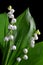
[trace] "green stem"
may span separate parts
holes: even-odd
[[[7,62],[11,52],[10,49],[9,49],[7,57],[5,63],[5,65],[7,65]]]
[[[7,65],[8,60],[11,53],[11,52],[10,48],[11,48],[12,44],[14,44],[12,40],[10,40],[10,46],[9,50],[8,51],[7,57],[5,63],[5,65]],[[14,31],[10,30],[9,34],[12,34],[13,32]]]

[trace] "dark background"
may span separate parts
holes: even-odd
[[[6,12],[8,12],[7,8],[9,5],[13,5],[11,6],[16,10],[15,13],[15,17],[19,16],[19,15],[29,7],[31,14],[33,17],[35,21],[37,28],[38,29],[41,31],[41,35],[39,37],[38,43],[39,41],[43,41],[43,2],[39,0],[40,1],[36,0],[0,0],[0,14]],[[0,65],[1,65],[1,61],[2,55],[1,57],[2,54],[0,49]]]

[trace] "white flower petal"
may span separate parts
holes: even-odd
[[[4,39],[4,41],[8,41],[7,42],[9,41],[9,37],[6,36]]]
[[[35,45],[35,41],[33,40],[32,39],[30,45],[33,49]]]
[[[11,23],[16,23],[16,19],[14,17],[11,21]]]
[[[28,56],[26,55],[24,55],[23,58],[24,60],[28,60]]]
[[[35,32],[34,36],[35,40],[38,40],[38,36]]]
[[[10,24],[8,27],[8,29],[14,30],[18,29],[17,28],[15,24],[14,26]]]
[[[9,38],[10,40],[14,40],[14,36],[12,35],[10,35]]]
[[[9,11],[13,14],[15,11],[16,10],[12,9]]]
[[[34,44],[36,42],[34,40],[30,40],[32,41],[30,42]]]
[[[8,12],[8,17],[10,18],[14,18],[14,15],[10,12]]]
[[[15,24],[12,28],[12,30],[16,30],[17,28],[17,26]]]
[[[21,60],[20,56],[19,58],[18,56],[17,61],[20,62]]]
[[[14,18],[14,15],[12,14],[8,17],[10,18]]]
[[[34,48],[35,44],[31,43],[31,47]]]
[[[23,51],[25,54],[28,53],[28,49],[24,48],[26,49],[23,49]]]
[[[11,48],[11,50],[16,50],[16,46],[14,44]]]
[[[12,24],[8,25],[8,29],[12,29],[12,25],[10,25]]]

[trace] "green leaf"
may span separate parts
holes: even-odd
[[[24,61],[23,59],[19,65],[43,65],[43,42],[40,42],[39,44],[38,42],[34,48],[30,48],[29,51],[28,55],[29,57],[28,61]]]
[[[6,13],[2,13],[4,14],[0,14],[0,47],[3,47],[4,49],[5,43],[4,42],[4,38],[8,32],[8,25],[9,21],[8,23],[8,18]]]

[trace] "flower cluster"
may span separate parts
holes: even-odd
[[[17,57],[17,61],[20,62],[22,59],[27,60],[28,60],[28,55],[27,57],[28,50],[29,49],[25,48],[23,50],[24,55],[23,55],[21,59],[21,57]]]
[[[14,14],[12,14],[16,11],[13,9],[12,10],[12,6],[9,6],[8,9],[9,10],[8,14],[7,14],[10,19],[11,19],[11,23],[8,25],[8,29],[13,32],[13,30],[17,30],[17,26],[15,25],[16,21],[16,18],[14,18]],[[14,36],[11,32],[9,36],[8,34],[4,39],[4,41],[8,42],[10,40],[14,41],[12,40],[14,40]],[[16,50],[16,46],[14,44],[11,48],[11,50]]]
[[[35,45],[35,40],[38,40],[38,35],[40,35],[41,34],[39,30],[37,30],[34,34],[34,35],[31,39],[30,45],[33,49]]]

